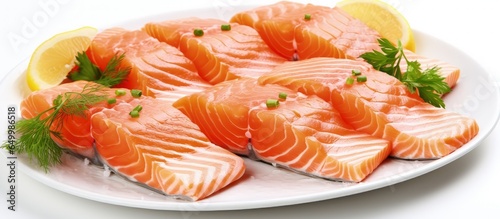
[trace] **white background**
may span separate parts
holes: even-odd
[[[497,198],[500,194],[498,177],[500,173],[500,149],[497,145],[500,140],[498,126],[490,136],[477,148],[467,155],[448,165],[418,178],[377,190],[347,197],[313,203],[283,207],[241,211],[213,212],[183,212],[146,210],[117,206],[91,201],[64,193],[41,184],[22,173],[18,173],[18,191],[16,212],[8,211],[3,192],[7,190],[6,174],[7,170],[5,158],[0,155],[0,218],[118,218],[122,219],[133,218],[293,218],[425,218],[451,217],[469,218],[481,215],[498,215],[500,207]],[[0,56],[0,78],[2,78],[30,55],[37,45],[54,34],[87,25],[104,28],[124,21],[151,15],[192,8],[205,8],[218,11],[229,17],[233,7],[244,2],[239,0],[173,1],[119,1],[31,0],[3,1],[0,5]],[[494,75],[494,83],[500,85],[500,75],[498,67],[500,28],[497,22],[500,18],[495,1],[480,0],[472,1],[444,1],[422,0],[416,1],[390,0],[389,2],[403,13],[413,28],[430,34],[456,47],[467,54],[487,71]],[[333,5],[335,1],[318,1],[303,1],[325,5]],[[264,4],[272,1],[257,1]]]

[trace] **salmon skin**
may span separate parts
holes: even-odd
[[[112,57],[118,54],[124,54],[125,58],[122,62],[122,67],[130,67],[131,71],[125,81],[116,86],[131,89],[140,89],[146,95],[172,102],[183,96],[196,92],[201,91],[211,86],[208,82],[202,79],[198,74],[196,68],[192,62],[188,59],[176,48],[161,42],[150,36],[145,32],[138,30],[128,30],[116,27],[107,29],[97,34],[91,43],[87,53],[93,63],[96,63],[102,70],[108,64]]]
[[[147,24],[142,28],[152,36],[179,48],[185,56],[193,62],[197,69],[200,76],[211,84],[216,84],[225,81],[240,78],[256,78],[265,73],[270,71],[276,66],[287,60],[273,52],[254,29],[246,26],[214,19],[188,18],[183,19],[172,20]],[[194,34],[194,29],[203,30],[203,36],[198,36]],[[221,24],[230,25],[230,30],[222,30]],[[169,33],[176,33],[172,35]]]
[[[113,106],[104,101],[91,106],[84,113],[85,116],[69,115],[62,117],[63,121],[56,120],[50,129],[60,133],[60,137],[51,136],[52,140],[62,148],[74,154],[88,158],[94,163],[98,163],[93,146],[94,140],[90,133],[90,117],[94,114],[104,109]],[[52,110],[46,111],[54,106],[53,102],[58,96],[70,92],[80,93],[84,88],[92,86],[101,86],[92,82],[78,81],[59,85],[53,88],[36,91],[32,93],[23,100],[20,105],[22,119],[31,119],[41,113],[47,111],[43,114],[40,119],[44,119],[54,111]],[[128,91],[124,96],[118,96],[114,95],[115,89],[100,87],[99,94],[114,97],[116,96],[117,103],[130,101],[133,98]],[[56,127],[56,124],[61,124],[60,129]]]
[[[391,156],[406,159],[435,159],[448,155],[472,139],[479,132],[479,127],[474,119],[440,108],[435,107],[425,102],[415,93],[410,93],[404,84],[395,78],[385,73],[377,71],[370,65],[363,61],[355,60],[328,58],[319,57],[306,60],[286,63],[276,68],[270,73],[259,78],[259,82],[263,84],[278,84],[309,95],[316,95],[329,102],[339,111],[343,119],[357,130],[391,141],[392,147]],[[351,85],[346,85],[346,79],[352,76],[352,70],[358,70],[367,78],[367,82],[355,82]]]
[[[148,97],[145,97],[128,102],[120,103],[109,109],[102,110],[92,116],[92,135],[95,139],[95,147],[101,161],[115,172],[128,179],[170,196],[193,201],[205,198],[240,178],[245,170],[243,159],[211,143],[200,130],[198,126],[193,123],[184,115],[165,101]],[[139,117],[133,118],[128,114],[138,105],[142,106]]]
[[[256,29],[259,34],[270,47],[279,54],[289,60],[300,60],[315,57],[330,57],[355,59],[365,52],[378,49],[378,44],[377,39],[380,37],[378,33],[340,9],[310,4],[303,4],[283,1],[271,5],[259,7],[238,13],[233,16],[229,21],[250,26]],[[305,18],[306,15],[310,15],[310,19]]]
[[[316,96],[307,96],[277,85],[258,85],[256,79],[240,79],[221,83],[203,92],[190,95],[180,99],[174,105],[199,125],[201,129],[214,143],[231,151],[251,157],[305,174],[332,180],[359,182],[368,176],[389,154],[391,150],[390,143],[386,140],[356,131],[349,125],[343,121],[338,112],[327,102]],[[286,99],[281,99],[278,107],[267,108],[266,99],[278,99],[279,93],[287,93]]]

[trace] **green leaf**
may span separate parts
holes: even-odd
[[[436,66],[422,71],[421,64],[417,61],[409,61],[406,57],[400,41],[397,46],[392,45],[390,41],[384,38],[378,39],[378,41],[382,52],[376,51],[368,52],[361,55],[360,57],[370,64],[377,70],[384,72],[396,78],[406,85],[406,86],[411,93],[418,91],[420,97],[425,101],[437,107],[445,108],[445,104],[440,95],[447,93],[451,90],[447,83],[443,80],[446,79],[438,74],[440,69]],[[400,65],[402,61],[407,62],[407,67],[406,72],[402,72]]]
[[[85,52],[79,53],[76,57],[76,64],[78,67],[77,69],[69,74],[69,78],[74,81],[80,80],[91,81],[101,84],[107,87],[112,87],[122,82],[127,76],[131,68],[121,68],[120,64],[126,55],[122,54],[120,55],[116,54],[110,59],[103,72],[97,65],[93,64]]]
[[[101,77],[101,72],[99,68],[91,62],[91,61],[88,57],[85,52],[81,52],[83,53],[78,53],[76,57],[76,65],[78,66],[77,70],[72,72],[69,74],[69,78],[74,81],[81,80],[91,81],[95,81]]]

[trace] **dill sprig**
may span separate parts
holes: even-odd
[[[62,149],[55,143],[52,137],[62,139],[63,137],[60,132],[63,125],[64,117],[72,115],[84,117],[86,111],[89,107],[107,99],[107,95],[101,92],[103,85],[93,84],[88,84],[83,88],[81,92],[68,92],[58,95],[53,101],[53,106],[42,112],[30,119],[23,119],[16,122],[15,130],[19,136],[14,145],[14,152],[21,154],[26,153],[31,160],[36,159],[41,167],[47,172],[50,167],[61,162]],[[5,143],[0,147],[7,148],[9,144]]]
[[[382,52],[373,50],[375,51],[365,53],[360,56],[362,58],[378,70],[393,76],[405,84],[411,93],[417,91],[420,97],[425,101],[437,107],[445,108],[445,104],[441,97],[444,94],[452,90],[439,73],[440,68],[436,66],[423,70],[421,68],[421,64],[417,61],[409,61],[405,55],[401,42],[399,42],[397,47],[392,44],[389,40],[383,38],[378,40]],[[407,68],[405,72],[402,72],[400,65],[403,59],[407,64]]]
[[[77,53],[76,60],[76,64],[78,68],[70,73],[68,76],[71,80],[75,81],[80,80],[92,81],[103,85],[107,87],[111,87],[116,85],[122,82],[127,76],[130,71],[130,67],[124,68],[120,68],[121,61],[125,58],[124,54],[119,55],[115,54],[110,60],[102,72],[99,67],[93,63],[91,61],[85,52]]]

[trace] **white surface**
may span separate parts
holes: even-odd
[[[500,161],[496,158],[500,151],[493,143],[499,141],[498,128],[477,148],[467,155],[444,167],[423,176],[398,184],[373,191],[347,197],[313,203],[283,207],[241,211],[190,212],[182,211],[160,211],[121,207],[88,200],[63,193],[39,183],[18,171],[17,178],[18,182],[17,211],[13,213],[8,211],[4,200],[0,206],[0,213],[7,218],[67,218],[68,214],[73,218],[87,218],[91,217],[106,218],[135,218],[139,217],[152,218],[216,218],[227,217],[252,218],[265,216],[279,218],[330,217],[334,215],[340,217],[401,218],[444,217],[448,218],[453,216],[468,217],[475,216],[478,212],[497,213],[497,202],[482,201],[500,195],[500,190],[496,182],[500,166]],[[0,29],[2,62],[0,73],[5,74],[26,58],[39,43],[55,33],[85,25],[100,27],[107,27],[124,21],[187,7],[199,7],[210,8],[222,15],[229,16],[233,11],[231,5],[239,4],[243,1],[220,0],[208,1],[190,1],[184,6],[172,3],[161,5],[157,2],[142,1],[134,5],[126,5],[117,1],[70,1],[41,0],[33,1],[4,2],[0,7],[0,18],[8,23],[3,22]],[[495,64],[496,59],[494,53],[500,49],[499,45],[494,43],[500,36],[499,30],[495,23],[500,16],[494,9],[493,2],[483,1],[475,1],[473,6],[469,3],[454,1],[389,1],[404,13],[412,26],[445,41],[469,55],[487,71],[495,74],[492,82],[499,86],[500,77]],[[7,191],[6,173],[7,169],[5,160],[2,156],[0,163],[0,191]],[[16,45],[9,41],[9,36],[23,37],[28,42]],[[333,4],[334,1],[310,1],[319,4]],[[48,11],[41,3],[54,2]],[[31,22],[33,31],[26,31]],[[90,9],[99,16],[89,14]],[[450,53],[452,59],[457,53]],[[39,19],[35,25],[33,19]]]

